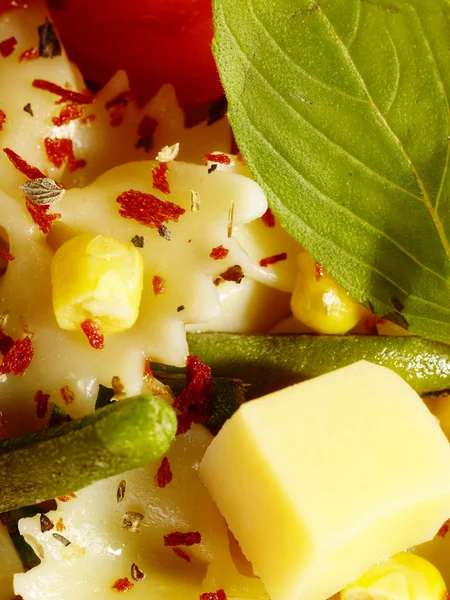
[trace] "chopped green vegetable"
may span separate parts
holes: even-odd
[[[450,346],[416,337],[359,336],[269,335],[250,335],[219,333],[188,334],[189,350],[212,368],[213,376],[226,377],[233,375],[252,385],[246,393],[250,400],[294,383],[315,377],[360,360],[364,360],[387,367],[401,375],[418,393],[422,394],[450,389]]]
[[[3,512],[73,492],[97,480],[139,467],[162,456],[168,449],[175,435],[177,422],[174,410],[160,399],[150,396],[138,396],[111,404],[81,419],[22,436],[0,441],[0,478],[2,482],[2,492],[0,500],[0,511]]]

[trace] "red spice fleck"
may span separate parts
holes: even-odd
[[[212,377],[210,367],[203,363],[195,356],[189,356],[187,360],[186,373],[186,386],[174,401],[173,406],[178,409],[181,413],[191,413],[193,422],[199,423],[203,423],[209,420],[212,414]]]
[[[179,414],[177,416],[177,430],[176,435],[181,435],[187,432],[191,427],[194,420],[194,414],[187,412],[189,413]]]
[[[134,219],[141,224],[156,229],[160,229],[167,221],[178,221],[179,217],[185,213],[185,209],[171,202],[160,200],[153,195],[134,190],[129,190],[119,195],[116,201],[121,205],[119,213],[122,217]]]
[[[134,584],[130,582],[128,578],[126,576],[125,578],[121,578],[116,580],[113,585],[112,588],[119,592],[124,592],[128,591],[135,586],[134,585]]]
[[[207,154],[204,156],[204,160],[207,161],[217,164],[230,165],[231,161],[230,157],[225,154],[221,154],[219,153],[217,154]]]
[[[167,178],[168,167],[167,163],[162,162],[152,169],[153,187],[158,190],[165,194],[170,194],[170,187]]]
[[[262,216],[261,218],[263,222],[266,226],[270,228],[274,227],[276,223],[274,214],[273,213],[269,206],[266,211]]]
[[[69,172],[73,172],[80,168],[86,166],[86,161],[82,159],[77,160],[74,155],[73,144],[72,140],[67,138],[45,138],[44,140],[46,152],[49,159],[57,168],[60,168],[67,158],[67,161]]]
[[[72,404],[75,398],[75,393],[66,385],[60,389],[60,394],[66,405]]]
[[[14,343],[4,357],[0,367],[0,375],[12,373],[13,375],[20,376],[24,375],[31,362],[34,354],[34,350],[31,341],[30,337],[25,337],[24,339],[15,341]]]
[[[96,116],[95,114],[92,114],[88,115],[82,119],[81,118],[81,123],[88,125],[95,120],[96,120]]]
[[[52,227],[53,221],[61,217],[61,214],[57,213],[51,214],[47,213],[51,206],[45,205],[38,205],[33,202],[30,198],[26,198],[26,207],[34,222],[44,234],[48,234]]]
[[[315,262],[315,277],[316,281],[318,281],[325,275],[324,270],[322,266],[319,262]]]
[[[32,47],[28,49],[24,51],[23,51],[19,57],[19,63],[23,63],[21,62],[28,61],[38,59],[40,55],[37,47]]]
[[[4,57],[6,57],[10,56],[13,52],[17,43],[17,41],[15,37],[11,37],[7,39],[6,39],[1,42],[0,43],[0,55]]]
[[[448,532],[450,528],[450,519],[443,524],[437,533],[437,535],[441,537],[445,537]]]
[[[175,546],[172,550],[177,556],[181,558],[187,562],[191,562],[191,558],[185,551],[180,548],[176,547]]]
[[[13,165],[18,170],[27,177],[32,180],[47,177],[39,169],[30,165],[10,148],[3,148],[3,150]]]
[[[57,104],[68,102],[72,102],[78,104],[89,104],[93,103],[95,99],[92,93],[88,92],[86,93],[81,93],[66,89],[49,81],[40,79],[35,79],[32,84],[35,88],[50,92],[61,97]]]
[[[69,123],[70,121],[75,120],[81,117],[84,112],[84,108],[74,103],[70,103],[63,107],[58,117],[53,117],[52,120],[53,124],[59,127]]]
[[[259,261],[260,266],[265,267],[269,265],[271,265],[287,259],[287,253],[284,252],[282,253],[265,258]]]
[[[226,592],[222,589],[220,589],[215,592],[209,593],[204,593],[200,595],[200,600],[227,600]]]
[[[167,485],[172,481],[173,475],[171,469],[170,463],[167,457],[164,457],[157,471],[155,478],[155,483],[159,488],[163,488]]]
[[[14,341],[11,337],[0,330],[0,352],[4,357],[8,352],[14,345]]]
[[[164,545],[172,547],[173,546],[191,546],[195,544],[199,544],[201,541],[201,537],[200,532],[197,531],[193,532],[185,532],[187,533],[179,532],[175,532],[165,535],[164,536]]]
[[[109,114],[109,120],[111,126],[117,126],[121,125],[125,116],[125,110],[128,105],[130,98],[130,91],[126,91],[120,93],[114,98],[105,103],[105,107]]]
[[[154,275],[152,282],[154,293],[157,296],[162,293],[164,292],[164,281],[162,277]]]
[[[0,131],[4,130],[3,129],[3,126],[6,120],[6,113],[2,110],[0,108]]]
[[[64,503],[65,503],[71,500],[72,499],[77,498],[76,494],[74,493],[69,493],[71,494],[64,495],[60,497],[58,497],[58,500]]]
[[[122,92],[110,100],[105,103],[105,107],[108,112],[111,108],[119,106],[127,106],[129,102],[130,98],[130,91],[128,90],[123,92]]]
[[[0,259],[5,259],[3,260],[11,261],[15,260],[15,257],[11,254],[7,252],[0,250]]]
[[[212,259],[216,260],[220,260],[226,258],[229,253],[228,249],[223,247],[223,245],[219,245],[221,246],[214,247],[210,253],[209,255]]]
[[[37,418],[41,419],[45,417],[47,413],[48,409],[48,403],[51,395],[43,393],[41,390],[38,390],[35,395],[34,400],[36,407],[36,412]]]
[[[100,350],[104,348],[104,336],[98,324],[92,319],[86,319],[81,325],[82,330],[86,336],[92,348]]]

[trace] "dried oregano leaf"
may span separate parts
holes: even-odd
[[[47,178],[39,178],[29,181],[21,186],[22,191],[32,200],[32,202],[38,205],[51,205],[60,201],[65,193],[65,189],[60,187],[53,179]]]

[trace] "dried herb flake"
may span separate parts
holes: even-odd
[[[55,204],[61,200],[66,190],[58,184],[52,179],[45,177],[31,180],[22,185],[21,189],[34,204],[47,206]]]

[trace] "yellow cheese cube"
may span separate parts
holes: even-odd
[[[244,404],[226,424],[211,444],[200,466],[200,475],[246,555],[265,585],[272,600],[321,600],[331,596],[365,572],[378,561],[431,538],[450,514],[450,446],[437,421],[416,393],[397,375],[388,369],[363,361]]]

